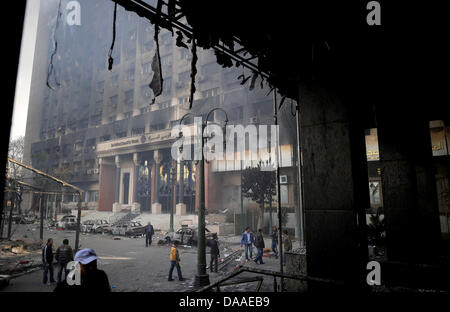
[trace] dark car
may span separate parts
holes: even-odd
[[[113,227],[112,228],[111,233],[114,235],[135,236],[143,235],[145,232],[145,226],[143,226],[140,222],[134,221],[129,221],[122,223],[118,224]]]
[[[198,228],[196,227],[189,227],[185,226],[187,227],[182,227],[179,229],[174,233],[170,233],[165,238],[167,242],[179,241],[181,245],[185,245],[184,244],[192,246],[196,246],[198,242],[198,234],[197,236]],[[205,229],[205,237],[206,241],[212,238],[212,237],[214,233],[210,232],[206,227]]]

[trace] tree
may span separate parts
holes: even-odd
[[[7,174],[7,185],[9,185],[9,188],[18,190],[13,195],[15,200],[14,201],[17,206],[19,215],[21,213],[22,191],[22,187],[16,184],[16,181],[22,180],[25,174],[23,168],[16,164],[8,162],[6,176]],[[20,136],[10,141],[8,152],[8,157],[21,162],[23,161],[24,143],[24,136]],[[12,205],[13,200],[10,204]]]
[[[262,170],[262,162],[259,162],[257,167],[248,167],[243,171],[242,182],[241,190],[244,197],[250,198],[260,205],[258,220],[258,229],[262,229],[264,224],[264,203],[272,199],[275,194],[275,176],[274,171],[266,171]]]
[[[21,162],[23,161],[24,143],[24,136],[20,136],[10,141],[8,153],[8,157]],[[18,179],[22,178],[24,173],[23,168],[15,164],[9,163],[8,166],[8,171],[7,173],[10,178]]]

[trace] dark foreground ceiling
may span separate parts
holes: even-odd
[[[406,100],[405,92],[417,99],[414,93],[431,81],[424,73],[424,52],[429,51],[425,42],[436,35],[436,27],[426,30],[420,22],[430,17],[430,7],[416,7],[407,3],[397,3],[395,7],[391,2],[378,1],[381,5],[381,26],[368,26],[367,21],[368,9],[366,0],[327,1],[323,0],[274,1],[238,0],[216,1],[208,0],[166,0],[162,10],[171,16],[171,6],[176,9],[172,16],[181,15],[185,16],[198,45],[203,48],[210,48],[219,45],[225,46],[231,51],[240,49],[234,43],[239,42],[254,59],[259,71],[267,74],[267,81],[284,96],[298,100],[299,82],[321,81],[339,92],[350,94],[370,111],[381,102],[391,106],[401,112],[411,108],[411,102]],[[429,93],[425,107],[428,118],[435,118],[448,111],[433,95]],[[148,17],[152,23],[158,20],[158,15],[150,14],[135,4],[140,1],[124,0],[116,0],[127,10],[135,11],[138,15]],[[222,55],[217,61],[223,66],[239,66],[240,64]],[[159,19],[161,27],[170,26],[164,19]],[[432,63],[434,58],[427,57],[426,62]],[[246,75],[251,76],[252,72],[248,71]]]

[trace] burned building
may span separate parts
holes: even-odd
[[[163,91],[151,105],[154,95],[149,85],[153,75],[152,60],[155,53],[154,24],[119,6],[117,11],[112,70],[108,70],[108,54],[113,38],[113,2],[102,0],[80,2],[80,25],[71,23],[65,0],[58,9],[58,1],[50,1],[42,4],[39,21],[26,134],[25,161],[39,169],[68,181],[84,190],[83,199],[89,209],[104,211],[123,211],[161,213],[169,213],[172,203],[179,214],[196,214],[198,187],[196,180],[196,166],[193,161],[173,162],[170,150],[176,138],[171,137],[171,130],[188,111],[204,118],[212,107],[225,108],[229,124],[273,124],[273,99],[266,84],[257,79],[253,90],[249,90],[249,81],[243,84],[240,75],[248,76],[252,73],[244,68],[233,67],[224,69],[218,64],[213,51],[198,49],[196,88],[192,109],[189,109],[192,52],[176,45],[176,40],[168,30],[163,30],[158,34],[163,81]],[[241,204],[250,209],[253,204],[246,199],[241,201],[239,172],[252,164],[220,166],[213,162],[207,165],[206,205],[209,212],[224,210],[240,213]],[[295,233],[298,203],[295,162],[295,119],[291,114],[291,107],[285,105],[281,112],[282,117],[291,120],[281,126],[283,177],[289,176],[283,186],[283,205],[287,205],[292,216],[290,226]],[[171,168],[176,168],[175,185],[171,182]],[[64,200],[66,207],[76,200],[65,196]],[[223,119],[218,112],[212,119]],[[226,192],[216,192],[222,188]]]

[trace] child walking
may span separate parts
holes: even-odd
[[[171,249],[170,256],[170,260],[171,264],[169,272],[168,281],[173,281],[172,274],[175,266],[177,268],[178,278],[181,282],[185,280],[182,276],[180,265],[179,263],[180,261],[179,253],[177,248],[180,242],[176,241],[175,241]]]

